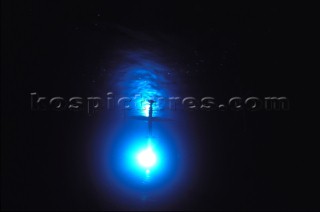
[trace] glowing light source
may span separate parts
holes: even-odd
[[[149,112],[150,104],[145,101],[144,107],[143,111],[144,109],[144,116],[147,117],[149,116]]]
[[[146,149],[137,154],[137,160],[140,166],[144,167],[145,168],[149,168],[155,165],[157,160],[156,154],[155,154],[150,146]]]

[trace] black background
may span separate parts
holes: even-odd
[[[298,113],[297,100],[301,93],[295,88],[303,83],[296,71],[295,53],[299,45],[299,35],[298,24],[301,11],[282,4],[266,2],[262,4],[242,3],[224,5],[198,2],[110,1],[65,2],[61,1],[2,1],[1,122],[1,209],[25,209],[68,210],[72,209],[97,210],[118,209],[113,203],[106,200],[102,206],[100,199],[87,179],[87,170],[82,165],[86,163],[85,148],[100,119],[81,113],[57,112],[31,112],[30,107],[30,92],[37,92],[41,95],[54,96],[79,96],[97,95],[104,91],[108,77],[108,58],[119,48],[156,50],[168,55],[189,93],[196,96],[209,95],[224,99],[234,96],[287,96],[290,101],[290,111],[227,112],[199,112],[187,113],[191,121],[190,126],[195,137],[198,166],[194,171],[200,173],[193,184],[189,186],[189,191],[174,204],[160,209],[213,209],[260,210],[319,209],[319,191],[316,186],[317,156],[313,144],[318,141],[310,139],[298,118],[302,115]],[[218,173],[209,169],[213,163],[217,167]]]

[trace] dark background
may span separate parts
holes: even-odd
[[[299,46],[299,29],[301,10],[288,5],[268,2],[257,4],[248,3],[218,4],[194,2],[116,1],[87,2],[41,1],[2,1],[1,41],[2,45],[1,76],[1,209],[51,210],[60,209],[108,210],[118,208],[106,197],[103,204],[87,179],[87,169],[82,165],[87,162],[85,147],[102,118],[81,113],[59,112],[31,112],[30,107],[30,92],[48,96],[81,96],[98,95],[108,89],[108,58],[119,48],[156,50],[166,54],[184,84],[186,93],[197,96],[215,96],[223,100],[233,96],[287,96],[290,101],[290,111],[226,112],[205,112],[197,111],[187,114],[194,137],[195,155],[198,163],[194,171],[196,178],[188,188],[188,192],[172,205],[164,206],[160,209],[264,210],[319,209],[319,195],[317,174],[317,152],[313,145],[317,141],[309,136],[298,118],[302,116],[298,111],[297,100],[301,95],[297,88],[304,83],[295,70],[297,61],[295,56]],[[216,167],[214,171],[210,168],[213,163]]]

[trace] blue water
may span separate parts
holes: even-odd
[[[111,122],[110,117],[106,117],[106,128],[102,128],[102,135],[94,152],[98,158],[94,165],[98,174],[95,178],[99,187],[106,196],[112,196],[115,203],[121,205],[123,201],[127,201],[131,205],[141,206],[151,202],[156,201],[155,205],[169,202],[173,200],[177,197],[182,184],[186,181],[186,167],[188,167],[185,144],[187,135],[181,135],[185,130],[181,127],[184,123],[178,114],[173,111],[168,111],[165,105],[160,104],[159,98],[166,98],[177,95],[179,88],[178,77],[161,56],[149,51],[140,51],[122,51],[119,57],[118,61],[113,70],[113,76],[108,84],[117,97],[130,97],[134,99],[130,103],[131,109],[126,110],[126,119],[113,115],[114,119]],[[137,154],[148,147],[150,144],[157,158],[157,162],[154,166],[149,168],[141,167],[136,159]],[[148,100],[155,100],[153,116],[156,118],[153,124],[152,137],[148,133],[148,125],[147,121],[149,105]],[[142,117],[142,119],[132,119],[129,117]],[[129,206],[122,209],[130,209]]]
[[[123,51],[121,63],[117,65],[114,71],[114,76],[111,81],[115,92],[119,97],[128,97],[132,98],[128,112],[129,115],[133,115],[148,116],[149,103],[146,100],[155,100],[154,109],[154,116],[163,116],[164,108],[167,106],[166,99],[171,96],[176,94],[177,88],[177,75],[168,67],[161,62],[162,58],[158,55],[149,51],[143,51]]]

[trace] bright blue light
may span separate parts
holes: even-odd
[[[144,116],[147,117],[149,116],[149,110],[150,106],[149,103],[147,104],[145,104],[144,109]]]
[[[145,186],[146,185],[154,186],[167,174],[171,166],[167,163],[169,158],[167,147],[163,145],[163,140],[162,142],[157,138],[142,137],[135,139],[126,139],[126,142],[118,148],[119,153],[117,153],[118,156],[116,160],[117,162],[117,166],[121,172],[121,178],[128,178],[132,182],[141,183]],[[129,181],[125,182],[128,183]]]
[[[170,68],[163,64],[163,58],[149,51],[126,51],[120,52],[123,57],[119,57],[118,63],[114,68],[114,72],[111,77],[109,84],[114,92],[116,97],[127,97],[132,98],[129,109],[125,111],[119,110],[114,110],[115,113],[111,113],[106,122],[101,129],[103,136],[95,146],[96,150],[99,154],[93,153],[93,166],[98,175],[99,186],[107,195],[105,196],[114,198],[121,206],[124,199],[136,203],[142,194],[144,201],[147,198],[153,201],[155,197],[159,197],[165,195],[165,200],[170,198],[181,184],[180,177],[184,175],[181,159],[183,156],[180,146],[180,139],[178,135],[179,127],[160,120],[166,120],[166,118],[175,119],[177,115],[173,117],[170,111],[165,110],[166,103],[166,98],[175,95],[179,95],[179,88],[176,86],[179,79]],[[152,105],[152,112],[150,109],[150,100],[155,101]],[[122,119],[123,114],[128,118]]]
[[[148,146],[148,147],[137,154],[137,160],[140,165],[141,166],[145,168],[149,168],[153,167],[156,163],[157,159],[156,155],[153,150],[151,146]]]

